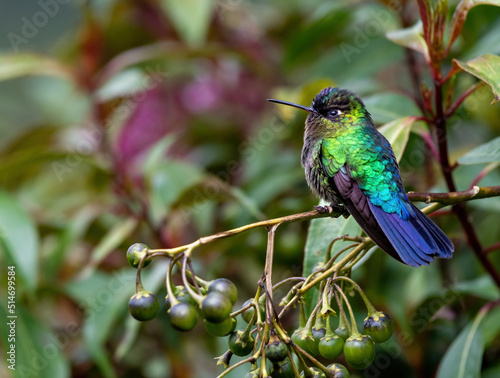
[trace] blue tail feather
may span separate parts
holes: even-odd
[[[379,207],[369,203],[370,208],[380,227],[403,262],[408,265],[413,266],[427,265],[433,260],[434,256],[445,258],[451,257],[453,250],[453,245],[440,229],[416,207],[412,205],[414,212],[408,220],[401,219],[396,213],[388,213],[384,211]]]

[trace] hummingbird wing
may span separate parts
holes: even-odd
[[[343,164],[338,168],[339,160],[323,150],[321,160],[325,174],[329,177],[329,183],[350,213],[370,238],[382,249],[396,259],[410,266],[428,265],[435,257],[450,258],[453,251],[453,245],[444,233],[427,217],[408,200],[402,185],[396,160],[388,142],[380,133],[369,140],[365,139],[365,145],[356,144],[356,172],[350,167],[348,153],[340,160]]]

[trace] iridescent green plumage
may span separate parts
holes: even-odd
[[[367,234],[384,250],[397,259],[409,265],[416,266],[428,264],[434,256],[449,258],[453,251],[452,243],[437,226],[409,202],[402,183],[397,162],[391,147],[386,138],[376,130],[372,120],[361,99],[347,90],[329,87],[324,89],[315,97],[310,108],[277,100],[272,101],[301,108],[309,112],[306,122],[302,155],[302,164],[306,173],[306,179],[313,192],[328,202],[337,210],[345,210],[353,216]]]

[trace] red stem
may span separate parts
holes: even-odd
[[[486,248],[485,247],[484,253],[487,254],[499,249],[500,249],[500,242],[498,242],[494,244]]]
[[[452,169],[449,162],[447,141],[446,126],[447,115],[443,114],[443,108],[442,85],[440,81],[435,80],[435,94],[436,116],[434,122],[436,126],[436,135],[437,139],[442,172],[448,187],[449,191],[456,192],[456,187],[452,175]],[[469,219],[467,211],[464,204],[459,204],[452,208],[458,218],[465,233],[469,245],[484,268],[490,275],[498,287],[500,287],[500,275],[487,258],[475,231]]]
[[[452,105],[450,107],[446,112],[446,117],[450,117],[457,109],[463,102],[466,98],[480,88],[485,85],[485,83],[481,81],[472,86],[460,96],[458,100]]]

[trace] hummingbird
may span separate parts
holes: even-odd
[[[268,101],[301,109],[309,113],[305,121],[304,143],[301,156],[301,163],[305,171],[306,180],[313,193],[331,205],[327,207],[317,206],[317,210],[347,216],[352,215],[363,230],[381,249],[400,262],[415,267],[429,264],[435,257],[451,258],[454,250],[453,244],[438,226],[409,201],[403,185],[397,161],[390,143],[375,127],[373,121],[362,100],[354,93],[345,89],[327,87],[317,94],[309,107],[285,101],[270,99]]]

